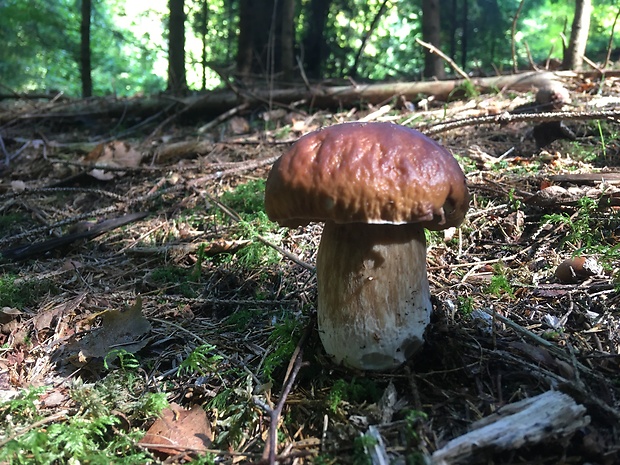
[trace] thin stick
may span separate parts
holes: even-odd
[[[292,388],[297,375],[302,365],[303,359],[303,347],[306,339],[305,334],[300,340],[293,355],[293,367],[285,381],[285,384],[275,409],[270,407],[267,403],[256,397],[253,398],[255,404],[261,407],[269,415],[270,421],[268,441],[267,443],[268,451],[267,458],[269,465],[273,465],[276,463],[277,437],[277,428],[280,417],[287,398]]]
[[[611,28],[610,35],[608,43],[606,58],[602,68],[605,69],[609,63],[613,46],[614,35],[614,31],[619,17],[620,15],[620,9],[619,9],[616,15],[613,23]]]
[[[201,134],[209,130],[240,112],[250,107],[248,102],[239,105],[221,114],[206,124],[200,127],[197,132]]]
[[[434,53],[438,55],[448,63],[456,72],[458,74],[466,80],[471,81],[470,77],[449,57],[435,46],[429,43],[423,41],[416,37],[416,42],[426,48],[432,53]]]

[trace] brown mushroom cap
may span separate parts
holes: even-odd
[[[324,128],[301,137],[290,150],[276,161],[267,180],[265,198],[266,211],[269,217],[283,226],[296,227],[315,221],[332,221],[336,223],[365,223],[388,224],[418,223],[425,228],[437,230],[460,225],[468,208],[469,196],[462,170],[450,152],[418,131],[397,124],[376,123],[346,123]]]

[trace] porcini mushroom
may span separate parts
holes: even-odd
[[[346,123],[325,128],[303,136],[275,162],[266,182],[265,205],[268,217],[283,226],[294,227],[306,225],[310,222],[325,222],[317,257],[318,303],[317,311],[320,338],[326,351],[335,361],[349,367],[367,370],[384,370],[398,367],[422,346],[432,309],[426,269],[426,245],[424,229],[438,230],[460,225],[468,207],[469,195],[462,170],[450,152],[418,131],[391,123]]]

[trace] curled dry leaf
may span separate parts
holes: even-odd
[[[210,423],[205,412],[200,406],[196,405],[190,410],[186,410],[177,404],[173,402],[169,407],[163,410],[159,417],[153,424],[139,443],[148,449],[167,455],[176,455],[180,453],[204,450],[212,444],[213,436]]]

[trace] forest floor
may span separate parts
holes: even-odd
[[[270,222],[262,211],[264,183],[272,162],[303,133],[342,121],[390,121],[424,129],[447,120],[499,114],[533,102],[535,93],[502,92],[491,95],[475,95],[448,103],[432,102],[413,111],[395,106],[380,108],[361,107],[339,112],[278,109],[235,116],[204,132],[199,127],[207,122],[173,120],[154,137],[149,131],[95,148],[97,138],[107,137],[118,122],[20,117],[0,128],[3,143],[0,197],[0,463],[269,463],[269,444],[277,442],[278,463],[492,463],[497,464],[618,463],[620,447],[620,124],[619,120],[566,121],[573,136],[537,148],[531,122],[470,125],[432,135],[454,153],[466,173],[472,201],[464,223],[456,232],[428,234],[428,269],[435,310],[424,348],[403,367],[388,373],[356,372],[333,365],[323,352],[316,329],[316,280],[314,266],[322,224],[289,230]],[[620,100],[620,79],[565,82],[573,110],[618,108]],[[525,419],[517,413],[528,408],[521,401],[549,393],[561,394],[562,413],[544,399]],[[576,255],[588,258],[587,272],[574,274],[556,276],[557,266]],[[441,449],[458,437],[465,438],[457,449]],[[1,112],[17,112],[16,106],[5,104]],[[480,429],[480,436],[462,436]]]

